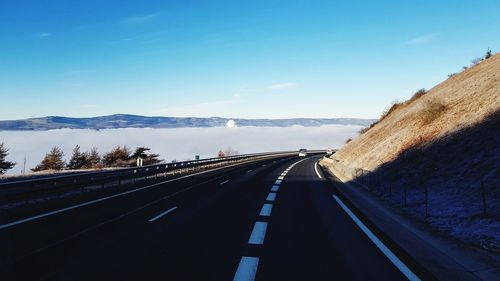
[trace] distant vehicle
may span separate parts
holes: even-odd
[[[333,149],[327,149],[326,154],[328,156],[334,155],[332,154],[334,153]]]
[[[307,149],[300,149],[298,155],[300,157],[306,157],[307,155]]]

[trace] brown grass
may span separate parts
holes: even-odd
[[[431,123],[437,119],[445,113],[447,107],[442,102],[435,100],[428,100],[423,103],[423,107],[421,111],[419,112],[418,117],[421,121],[422,121],[423,125],[427,125]]]
[[[416,144],[433,141],[460,128],[481,122],[487,115],[500,109],[500,54],[496,54],[490,58],[450,78],[428,91],[418,91],[409,100],[402,103],[395,103],[384,113],[379,121],[362,130],[362,134],[338,151],[333,157],[339,161],[346,162],[355,167],[371,170],[377,167],[382,163],[392,160],[404,150]]]

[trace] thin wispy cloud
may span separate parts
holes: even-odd
[[[36,35],[41,38],[45,38],[50,36],[53,35],[49,32],[42,32],[44,33],[40,33]]]
[[[233,96],[237,98],[243,96],[241,95],[249,91],[249,89],[247,84],[243,84],[245,85],[241,85],[236,91],[233,95]]]
[[[281,83],[270,85],[267,88],[269,89],[276,90],[292,88],[297,87],[299,84],[291,82],[287,82],[285,83]]]
[[[433,42],[437,39],[438,35],[436,34],[426,34],[421,36],[413,38],[405,42],[404,41],[404,45],[425,45]]]
[[[145,15],[139,16],[135,16],[124,19],[126,20],[121,21],[122,24],[131,26],[142,25],[146,23],[150,22],[156,19],[159,15],[158,13],[154,13],[152,14]]]

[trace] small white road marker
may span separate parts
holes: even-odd
[[[250,170],[248,170],[247,173],[249,173],[253,171],[252,169]]]
[[[316,173],[319,178],[322,179],[322,177],[320,173],[319,172],[318,167],[318,163],[316,162],[314,166],[315,170]]]
[[[279,184],[277,185],[281,184],[282,180],[276,180],[275,184]]]
[[[266,201],[274,201],[276,197],[276,193],[270,192],[266,199]]]
[[[282,175],[278,177],[278,180],[283,180],[284,179],[284,175],[283,177]]]
[[[271,204],[266,204],[268,203],[264,204],[261,210],[259,215],[262,216],[270,216],[271,214],[272,209],[273,205]]]
[[[259,257],[249,257],[243,256],[236,271],[233,281],[251,281],[255,280],[257,270],[259,261]]]
[[[220,185],[223,185],[229,182],[229,180],[228,180],[221,182]]]
[[[279,185],[273,185],[273,187],[271,189],[272,192],[277,192],[279,189]]]
[[[176,208],[177,210],[177,207],[173,207],[167,210],[168,211],[163,212],[156,216],[150,219],[149,218],[149,222],[153,222],[160,218],[161,217],[175,210]]]
[[[249,239],[248,242],[248,244],[258,244],[260,245],[264,243],[264,240],[267,228],[267,222],[261,222],[257,221],[255,224]]]
[[[401,272],[404,275],[411,281],[417,281],[422,280],[414,273],[380,240],[376,237],[374,233],[366,227],[356,215],[335,195],[332,195],[333,197],[341,207],[349,216],[355,223],[368,237],[379,249],[383,253]]]

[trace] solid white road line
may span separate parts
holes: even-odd
[[[274,201],[276,197],[276,193],[271,192],[271,194],[270,192],[266,199],[266,201]]]
[[[150,219],[149,218],[149,222],[153,222],[163,216],[175,210],[176,208],[177,210],[177,207],[173,207],[167,210],[168,211],[163,212],[156,216]]]
[[[272,209],[273,205],[271,204],[266,204],[268,203],[264,204],[261,210],[259,215],[262,216],[270,216]]]
[[[220,185],[223,185],[229,182],[231,180],[228,180],[221,182]]]
[[[257,270],[259,261],[259,257],[249,257],[243,256],[236,271],[233,281],[251,281],[255,280]]]
[[[273,188],[272,186],[271,191],[276,192],[279,190],[279,185],[273,185]]]
[[[314,166],[315,171],[317,175],[321,180],[322,178],[322,177],[318,170],[318,163],[316,162]]]
[[[44,213],[23,219],[12,222],[6,224],[0,225],[0,230],[6,228],[24,223],[46,217],[61,213],[75,209],[86,206],[91,205],[108,200],[144,190],[157,186],[176,181],[186,178],[222,169],[227,167],[218,168],[200,172],[193,174],[180,177],[157,183],[139,188],[130,190],[124,192],[101,198],[78,204],[57,210]]]
[[[267,222],[261,222],[257,221],[255,224],[249,239],[248,242],[248,244],[263,244],[267,228]]]
[[[422,280],[418,276],[409,269],[398,257],[377,238],[373,232],[369,230],[345,204],[335,195],[332,195],[333,197],[341,207],[351,218],[356,224],[368,237],[382,252],[409,280],[413,281]]]

